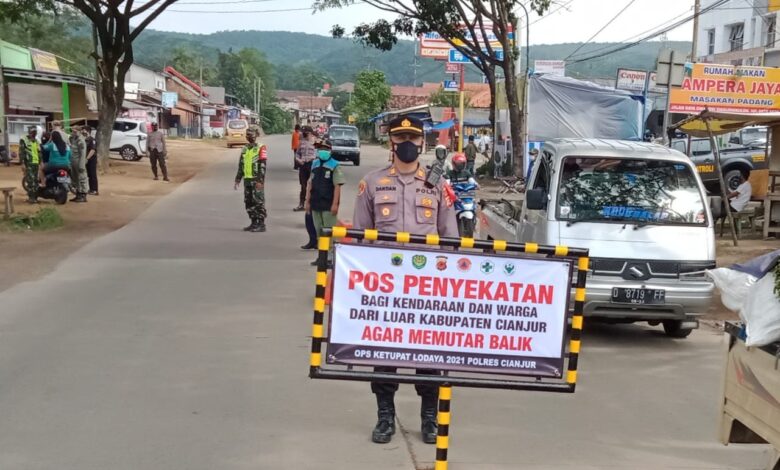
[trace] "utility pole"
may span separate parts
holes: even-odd
[[[695,0],[694,8],[693,31],[691,61],[695,63],[697,60],[697,47],[698,43],[699,23],[700,10],[701,8],[700,0]]]
[[[199,72],[199,102],[200,106],[199,127],[197,135],[201,138],[203,137],[203,63],[201,58]]]
[[[417,71],[420,66],[418,62],[418,47],[417,38],[415,38],[414,43],[414,52],[412,68],[413,68],[413,86],[417,88]]]

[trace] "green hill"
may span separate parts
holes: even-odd
[[[400,41],[392,51],[384,52],[362,46],[348,39],[339,39],[303,33],[259,31],[227,31],[204,35],[166,32],[149,30],[141,34],[135,45],[135,55],[138,62],[157,67],[164,66],[171,56],[171,51],[178,47],[184,47],[204,55],[208,60],[216,62],[217,52],[252,47],[261,51],[271,63],[289,65],[311,64],[329,74],[336,83],[351,81],[357,71],[369,67],[383,70],[391,84],[410,85],[414,82],[414,42],[406,40]],[[658,50],[665,46],[685,51],[690,50],[690,42],[648,42],[609,56],[595,60],[572,65],[566,68],[571,76],[579,78],[599,78],[614,77],[618,67],[654,69]],[[531,59],[563,59],[578,47],[580,43],[531,46]],[[436,82],[445,79],[442,64],[430,59],[417,59],[417,82]],[[619,44],[594,43],[584,47],[577,53],[577,57],[587,57],[590,52],[603,48],[612,48]],[[469,81],[478,81],[482,75],[474,67],[470,67]]]

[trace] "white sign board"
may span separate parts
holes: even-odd
[[[565,336],[572,270],[571,261],[555,259],[537,259],[408,248],[336,244],[327,363],[333,363],[464,371],[552,377],[561,378],[563,369]]]
[[[137,100],[138,98],[139,86],[140,84],[136,82],[125,82],[124,87],[125,88],[124,99],[129,100]]]
[[[648,73],[647,71],[624,69],[618,69],[616,85],[616,89],[639,92],[643,92]],[[656,72],[650,72],[650,81],[648,84],[648,92],[657,93],[666,93],[666,88],[657,85],[656,80],[657,75]]]
[[[565,76],[565,61],[561,60],[534,60],[534,73],[543,74],[550,74],[560,76],[562,77]]]

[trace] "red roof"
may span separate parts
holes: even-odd
[[[167,73],[176,77],[185,83],[199,93],[208,98],[208,93],[201,89],[201,87],[171,66],[166,66],[164,71]]]

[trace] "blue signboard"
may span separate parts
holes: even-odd
[[[449,54],[448,62],[453,63],[469,63],[471,62],[469,58],[456,49],[450,49]],[[504,60],[504,54],[503,49],[494,49],[493,51],[495,56],[497,60]],[[482,51],[487,53],[487,50]]]
[[[459,91],[459,86],[457,81],[453,80],[446,80],[444,81],[443,82],[443,90],[447,92],[455,92]]]

